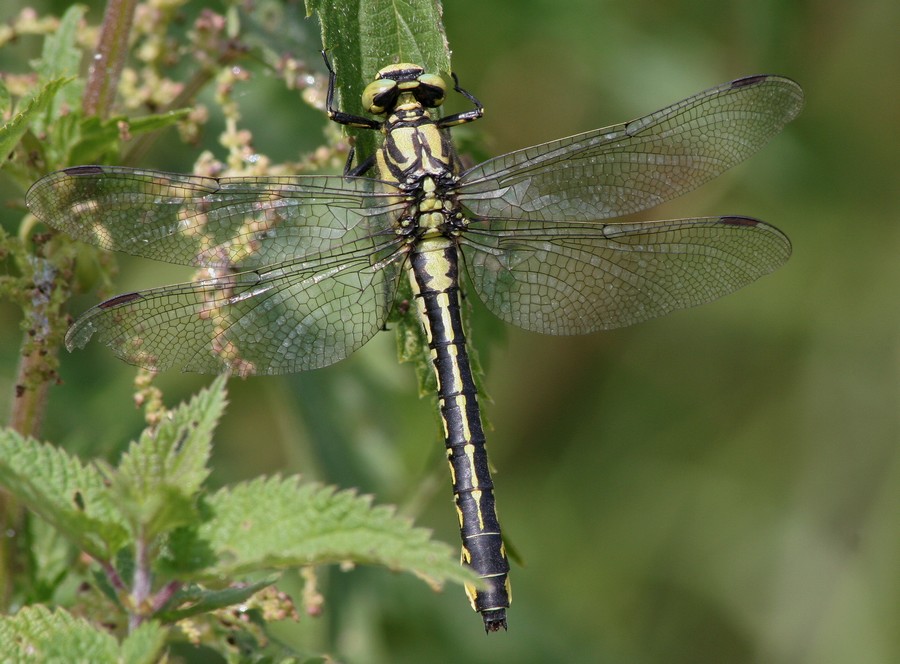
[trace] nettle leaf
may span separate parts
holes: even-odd
[[[82,5],[72,4],[61,18],[58,28],[45,38],[40,59],[34,63],[35,70],[46,80],[64,76],[75,76],[79,71],[82,53],[77,44],[78,31],[87,8]]]
[[[36,95],[26,102],[20,111],[0,128],[0,169],[7,162],[6,158],[15,148],[27,130],[30,124],[46,111],[50,103],[59,90],[73,79],[58,78],[44,85]]]
[[[120,646],[114,636],[81,618],[77,618],[63,609],[51,610],[41,605],[25,606],[12,616],[0,616],[0,641],[3,645],[3,661],[28,662],[91,662],[104,663],[126,662],[137,664],[157,662],[165,643],[166,632],[155,622],[146,622],[128,636]]]
[[[0,640],[4,645],[4,655],[14,661],[53,661],[57,656],[62,661],[113,662],[117,656],[118,644],[111,634],[98,630],[85,620],[74,616],[62,609],[51,610],[41,605],[25,606],[14,615],[0,617]]]
[[[397,515],[392,507],[372,506],[370,497],[313,484],[300,484],[297,478],[274,478],[260,479],[219,490],[205,501],[210,516],[192,537],[186,536],[170,544],[179,556],[210,562],[203,575],[209,577],[232,577],[259,571],[269,571],[318,564],[349,562],[382,565],[394,570],[411,572],[436,587],[445,581],[474,582],[474,574],[458,565],[448,545],[432,540],[429,531],[413,527],[409,519]],[[176,559],[166,563],[175,570],[183,561]]]
[[[49,81],[63,77],[75,79],[72,85],[68,86],[54,101],[54,109],[50,116],[54,118],[59,116],[62,109],[69,111],[80,108],[84,93],[84,80],[77,77],[79,73],[82,53],[77,44],[78,33],[82,25],[86,7],[82,5],[74,4],[62,16],[58,29],[45,38],[41,57],[34,64],[34,68],[39,73],[41,81]],[[39,127],[39,133],[44,132],[44,127]]]
[[[0,433],[0,483],[31,509],[59,530],[78,547],[99,560],[109,560],[130,538],[121,514],[103,477],[95,467],[83,465],[78,459],[51,445],[28,439],[9,429],[2,429]]]
[[[145,621],[122,641],[119,648],[121,655],[118,661],[125,662],[129,664],[153,664],[160,661],[160,657],[167,643],[167,630],[155,621]]]
[[[122,508],[134,530],[149,539],[161,533],[199,520],[193,504],[210,471],[207,465],[212,447],[212,434],[226,406],[225,377],[220,375],[207,389],[202,390],[187,403],[176,408],[154,429],[146,429],[137,442],[133,442],[120,461],[114,481],[116,491],[122,501]]]
[[[167,605],[178,608],[171,610],[163,610],[156,614],[156,618],[165,623],[171,623],[192,616],[243,603],[255,594],[264,588],[272,585],[279,579],[280,575],[273,575],[254,583],[238,583],[223,589],[209,589],[194,585],[188,587],[181,590],[174,595]]]
[[[321,26],[323,47],[328,51],[337,75],[337,103],[341,110],[358,115],[365,115],[361,100],[364,87],[372,81],[377,71],[388,64],[403,62],[417,63],[434,73],[450,73],[449,49],[441,18],[441,6],[436,0],[408,0],[401,2],[390,0],[350,0],[338,3],[321,0],[306,0],[307,15],[318,14]],[[358,153],[363,159],[374,152],[376,145],[375,132],[362,130],[347,130],[350,134],[356,136]]]
[[[27,602],[51,601],[55,591],[71,572],[76,552],[75,548],[69,540],[52,525],[43,519],[29,519],[27,523],[27,539],[33,562],[27,571],[30,575]]]
[[[160,130],[176,124],[190,113],[190,109],[181,109],[161,114],[132,118],[124,116],[102,119],[96,116],[81,118],[72,132],[73,136],[65,163],[104,163],[111,156],[118,155],[121,141],[145,133]]]

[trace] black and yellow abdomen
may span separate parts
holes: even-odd
[[[470,586],[466,589],[474,609],[482,613],[487,631],[493,631],[506,626],[505,610],[510,604],[509,565],[503,547],[476,390],[468,356],[460,314],[458,256],[455,244],[448,238],[423,239],[410,253],[410,272],[420,316],[423,323],[438,384],[438,399],[462,540],[462,562],[481,576],[485,587],[480,589]]]

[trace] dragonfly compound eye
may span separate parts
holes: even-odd
[[[424,106],[430,108],[438,107],[443,104],[446,93],[446,84],[440,76],[432,74],[423,74],[417,78],[419,84],[415,92],[416,99]]]
[[[393,106],[397,98],[399,91],[396,80],[384,78],[382,79],[377,79],[368,85],[363,92],[362,99],[363,106],[367,112],[377,115],[384,114],[388,108]]]

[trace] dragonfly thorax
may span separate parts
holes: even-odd
[[[384,122],[382,128],[385,137],[376,157],[376,165],[380,179],[398,184],[408,191],[413,192],[422,186],[423,178],[430,177],[442,188],[453,185],[458,168],[456,153],[447,133],[441,130],[421,104],[414,102],[396,108]]]

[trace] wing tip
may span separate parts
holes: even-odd
[[[745,88],[749,88],[768,83],[774,84],[778,90],[776,94],[781,96],[784,103],[784,125],[797,117],[804,105],[804,95],[802,87],[794,80],[785,76],[773,74],[758,74],[745,76],[734,80],[728,84],[731,90],[739,90]]]
[[[783,243],[786,247],[789,256],[791,249],[791,244],[787,235],[782,231],[773,225],[753,217],[734,215],[726,215],[718,218],[716,222],[724,225],[751,228],[755,228],[763,230],[782,239]]]

